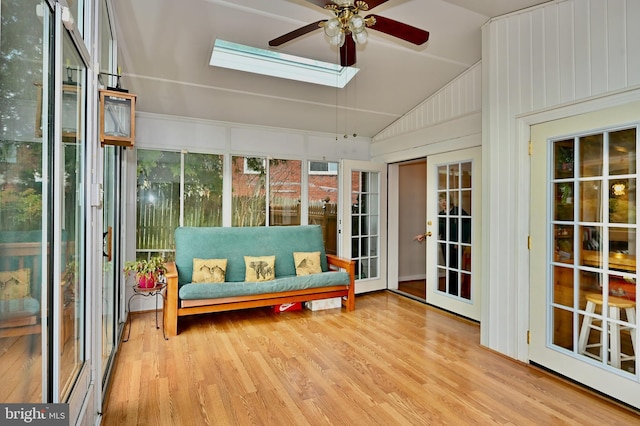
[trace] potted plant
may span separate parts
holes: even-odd
[[[135,274],[136,280],[138,287],[145,289],[154,288],[159,277],[166,272],[166,268],[164,264],[164,259],[160,256],[155,256],[145,260],[129,261],[125,263],[123,270],[127,275]]]

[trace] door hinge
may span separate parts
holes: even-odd
[[[527,330],[527,344],[530,344],[531,340],[531,334],[530,330]]]
[[[531,236],[528,236],[527,241],[527,246],[530,251],[531,248]]]
[[[530,140],[528,143],[528,153],[530,157],[532,154],[532,143]]]

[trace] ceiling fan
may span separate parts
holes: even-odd
[[[278,46],[322,27],[329,38],[329,43],[340,47],[340,61],[342,66],[353,66],[356,62],[356,43],[361,44],[367,41],[367,27],[404,40],[417,45],[425,44],[429,37],[429,32],[382,16],[371,14],[363,17],[359,15],[359,11],[367,11],[384,3],[389,0],[369,0],[365,1],[357,0],[305,0],[333,12],[335,17],[328,20],[322,20],[309,24],[269,41],[269,46]]]

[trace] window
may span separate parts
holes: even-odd
[[[217,39],[210,59],[210,65],[225,68],[255,73],[334,87],[343,88],[357,73],[360,69],[353,67],[343,67],[339,65],[291,55],[230,42]]]
[[[313,161],[309,163],[309,171],[307,192],[308,202],[308,223],[320,225],[322,228],[326,252],[330,254],[337,254],[338,236],[337,222],[338,178],[338,163],[334,162],[321,162]]]
[[[222,201],[223,155],[185,153],[139,149],[137,153],[137,208],[136,245],[138,258],[147,258],[159,254],[171,259],[174,245],[174,232],[177,226],[222,226]]]
[[[324,174],[337,175],[338,169],[338,163],[334,162],[327,162],[309,161],[309,174]]]
[[[234,156],[232,159],[232,226],[266,226],[266,159],[259,157],[252,157]]]
[[[270,159],[269,164],[269,213],[270,211],[269,225],[299,225],[301,222],[300,211],[301,195],[301,186],[302,162],[299,160],[288,160]]]

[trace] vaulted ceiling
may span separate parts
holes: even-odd
[[[306,0],[113,0],[123,86],[138,95],[137,111],[245,124],[372,137],[481,59],[481,26],[493,17],[543,3],[549,0],[390,0],[370,12],[430,31],[430,39],[425,45],[417,46],[377,31],[369,31],[368,43],[357,46],[357,75],[345,88],[341,89],[213,67],[208,64],[216,38],[268,50],[268,41],[309,23],[333,17],[331,13]],[[329,44],[323,32],[319,29],[272,50],[339,64],[339,50]]]

